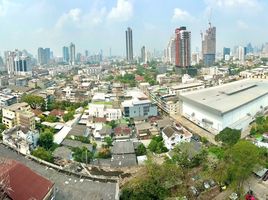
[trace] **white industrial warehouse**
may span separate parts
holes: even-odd
[[[182,115],[212,133],[216,134],[226,127],[244,130],[255,118],[256,114],[260,114],[268,110],[268,80],[260,79],[246,79],[222,85],[182,94],[180,94],[180,98],[182,101]]]

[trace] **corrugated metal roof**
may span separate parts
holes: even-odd
[[[28,200],[30,199],[43,200],[44,198],[49,192],[53,187],[54,184],[50,181],[34,172],[29,168],[22,164],[16,161],[12,160],[8,160],[7,162],[3,162],[0,166],[0,174],[1,176],[6,178],[9,182],[9,187],[11,187],[11,189],[8,193],[8,195],[11,199],[16,200]]]

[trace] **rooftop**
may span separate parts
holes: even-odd
[[[68,135],[79,136],[86,136],[85,134],[87,130],[87,127],[84,125],[75,125],[70,131],[68,134]]]
[[[82,148],[80,147],[85,147],[91,151],[92,151],[93,147],[92,144],[83,143],[79,141],[70,139],[64,139],[64,141],[62,143],[63,146],[71,147],[75,148],[77,147]]]
[[[112,148],[112,154],[131,154],[135,153],[133,142],[129,141],[121,141],[119,142],[115,142],[113,147]]]
[[[188,101],[193,104],[199,107],[201,106],[206,109],[218,115],[222,115],[238,108],[263,96],[268,94],[268,80],[246,79],[244,80],[237,81],[230,83],[214,87],[202,89],[202,90],[190,92],[188,93],[180,94],[180,98],[184,101]]]
[[[57,148],[56,148],[54,152],[53,151],[53,156],[58,158],[65,159],[69,160],[71,156],[72,152],[69,148],[62,146]]]
[[[6,109],[13,110],[11,111],[16,111],[23,107],[29,106],[28,105],[28,104],[24,102],[20,103],[16,103],[6,107]]]
[[[9,160],[6,162],[4,162],[0,164],[0,175],[3,177],[7,177],[9,182],[10,186],[13,189],[8,191],[8,196],[12,199],[16,200],[21,199],[19,200],[38,199],[43,199],[52,188],[53,187],[53,183],[47,179],[41,176],[34,172],[29,168],[19,162],[18,162],[14,160]]]

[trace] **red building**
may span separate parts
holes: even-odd
[[[189,67],[191,64],[191,32],[186,30],[186,27],[180,27],[175,30],[175,65],[178,67]]]

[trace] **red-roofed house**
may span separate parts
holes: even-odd
[[[13,200],[27,200],[31,199],[40,200],[49,200],[54,198],[54,184],[50,181],[34,172],[32,170],[21,163],[14,160],[7,160],[0,163],[0,181],[2,180],[6,183],[8,183],[7,191],[5,191],[8,197]]]
[[[123,138],[125,139],[130,138],[131,132],[131,128],[130,128],[126,125],[120,125],[115,128],[114,129],[114,134],[116,139],[123,139]]]
[[[64,111],[59,109],[54,109],[48,114],[51,115],[58,117],[62,117],[64,115]]]

